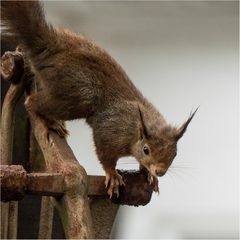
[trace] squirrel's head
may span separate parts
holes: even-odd
[[[149,171],[151,175],[155,176],[163,176],[166,172],[177,154],[177,144],[178,140],[182,137],[191,121],[197,110],[196,110],[191,114],[186,122],[182,124],[179,128],[168,125],[164,126],[165,127],[158,128],[158,126],[152,126],[148,128],[145,122],[144,116],[139,108],[140,117],[141,123],[139,129],[139,134],[138,139],[133,148],[133,155],[139,162],[139,163]]]

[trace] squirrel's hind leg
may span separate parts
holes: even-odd
[[[47,96],[43,91],[39,91],[28,96],[27,97],[24,104],[28,112],[32,114],[37,114],[43,121],[46,128],[46,136],[48,140],[49,130],[50,129],[56,131],[60,137],[65,137],[69,134],[65,126],[64,121],[63,121],[56,119],[54,115],[52,114],[51,107],[49,109],[49,104],[51,104],[51,102]]]
[[[48,128],[57,132],[60,137],[66,137],[70,134],[69,133],[65,126],[65,122],[60,120],[46,120],[47,122]]]

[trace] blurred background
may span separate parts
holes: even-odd
[[[239,118],[238,111],[238,69],[239,65],[238,54],[238,1],[199,1],[115,2],[111,1],[71,2],[45,1],[45,7],[48,20],[57,25],[63,26],[87,36],[110,53],[126,71],[134,83],[143,93],[159,110],[169,122],[177,125],[186,120],[191,110],[200,105],[200,109],[190,125],[187,132],[178,145],[178,154],[168,174],[159,179],[160,189],[160,195],[154,194],[150,203],[144,207],[120,207],[112,234],[112,238],[165,238],[178,239],[199,238],[203,239],[238,238],[239,230],[239,161],[238,150],[239,146],[238,131]],[[68,141],[76,156],[89,174],[104,174],[94,152],[91,130],[83,120],[66,123],[70,133]],[[137,169],[139,164],[131,157],[119,160],[118,169]]]

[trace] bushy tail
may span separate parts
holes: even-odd
[[[5,28],[5,32],[12,35],[18,39],[20,43],[25,45],[30,52],[30,54],[35,55],[43,51],[47,46],[49,42],[54,36],[54,31],[51,25],[48,25],[46,21],[42,5],[39,1],[35,0],[36,1],[1,1],[1,19],[3,28]]]

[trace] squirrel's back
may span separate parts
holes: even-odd
[[[42,4],[38,1],[2,1],[1,6],[1,11],[3,24],[7,27],[7,31],[17,37],[21,43],[25,46],[34,68],[39,74],[42,81],[48,89],[49,95],[53,101],[69,106],[75,104],[81,108],[81,103],[87,102],[86,107],[100,111],[100,108],[104,108],[110,103],[122,101],[144,101],[142,95],[130,80],[125,72],[117,62],[105,51],[83,36],[76,34],[64,29],[56,29],[46,22]]]

